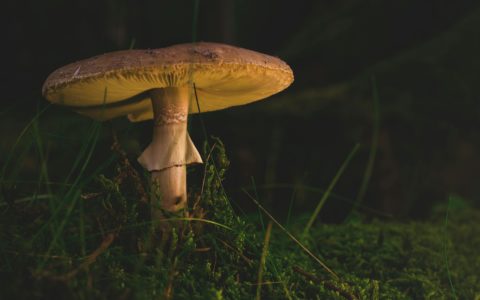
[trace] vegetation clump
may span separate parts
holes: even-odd
[[[460,199],[454,197],[449,208],[438,208],[429,222],[415,222],[403,223],[379,221],[368,222],[354,221],[338,225],[317,224],[299,241],[339,275],[335,279],[312,259],[282,231],[274,228],[267,233],[235,212],[222,186],[222,182],[229,163],[223,143],[213,137],[211,145],[204,146],[205,167],[201,183],[191,191],[186,218],[172,215],[170,219],[180,223],[167,238],[159,237],[149,219],[148,186],[116,142],[113,147],[117,154],[117,167],[113,176],[97,174],[91,182],[45,200],[33,197],[28,201],[16,201],[3,192],[0,215],[0,293],[3,299],[59,298],[72,299],[251,299],[255,298],[274,299],[472,299],[480,296],[479,254],[480,244],[479,212],[465,207]],[[297,219],[288,231],[299,237],[305,225],[306,216]]]

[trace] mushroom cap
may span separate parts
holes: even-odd
[[[140,121],[153,118],[152,107],[148,91],[155,88],[178,87],[194,82],[198,98],[198,107],[194,96],[190,101],[189,112],[193,113],[204,112],[218,110],[233,106],[245,104],[265,98],[287,88],[293,81],[293,72],[287,64],[278,58],[245,49],[223,44],[199,42],[201,43],[181,44],[159,49],[118,51],[104,54],[76,62],[60,68],[51,73],[43,85],[43,95],[51,102],[67,106],[76,111],[98,120],[104,120],[127,115],[131,121]]]

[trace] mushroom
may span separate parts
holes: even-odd
[[[187,131],[187,122],[188,114],[212,111],[249,103],[265,98],[288,87],[293,82],[293,73],[289,66],[278,58],[245,49],[222,44],[200,42],[196,43],[175,45],[167,48],[143,50],[127,50],[108,53],[83,60],[61,67],[50,74],[43,86],[43,96],[53,103],[67,106],[74,111],[100,121],[126,115],[131,122],[153,119],[153,140],[138,159],[139,163],[152,174],[152,190],[156,191],[151,200],[153,220],[164,219],[163,211],[178,212],[186,206],[187,199],[186,182],[186,165],[203,162]],[[194,91],[198,96],[198,100],[194,95]]]

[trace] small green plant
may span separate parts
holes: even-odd
[[[86,173],[85,164],[75,163],[77,169],[63,185],[50,189],[48,197],[32,195],[18,199],[9,190],[4,180],[0,208],[0,295],[2,299],[58,298],[79,299],[261,299],[449,299],[452,295],[452,285],[457,299],[473,299],[479,294],[480,278],[478,271],[480,232],[475,222],[480,218],[480,213],[464,204],[450,207],[447,223],[445,208],[439,207],[430,222],[401,223],[374,221],[370,223],[354,222],[341,225],[314,224],[300,242],[337,274],[338,280],[331,276],[281,230],[277,223],[264,233],[259,224],[248,223],[236,213],[222,184],[229,164],[224,145],[217,137],[204,146],[205,163],[201,183],[190,188],[189,208],[185,217],[176,219],[184,225],[173,229],[168,239],[159,239],[150,218],[146,181],[130,162],[115,138],[113,148],[116,154],[109,166]],[[80,155],[88,158],[98,138],[100,129],[94,126]],[[304,230],[304,217],[292,216],[290,230],[292,235],[300,236]],[[454,203],[464,203],[457,197]],[[448,253],[448,273],[445,267]]]

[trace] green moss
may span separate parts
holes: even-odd
[[[257,224],[248,223],[234,212],[222,187],[222,182],[229,163],[222,142],[215,138],[211,147],[205,146],[206,162],[204,184],[192,192],[190,217],[207,219],[214,223],[187,221],[165,241],[160,239],[153,233],[152,224],[148,222],[148,206],[139,201],[145,192],[144,187],[138,185],[139,176],[120,159],[115,178],[109,178],[102,175],[68,193],[68,197],[53,197],[48,205],[41,201],[22,202],[8,201],[1,207],[0,220],[0,274],[1,298],[138,299],[166,298],[179,299],[253,299],[257,289],[257,276],[264,235]],[[335,225],[317,224],[301,242],[339,275],[340,280],[335,280],[307,255],[280,230],[273,230],[263,275],[261,294],[264,299],[457,299],[474,299],[480,295],[480,225],[480,212],[470,209],[460,200],[454,198],[446,220],[446,207],[438,207],[428,222],[395,222],[375,221],[367,223],[353,217],[350,223]],[[294,236],[300,236],[308,216],[299,216],[291,228]]]

